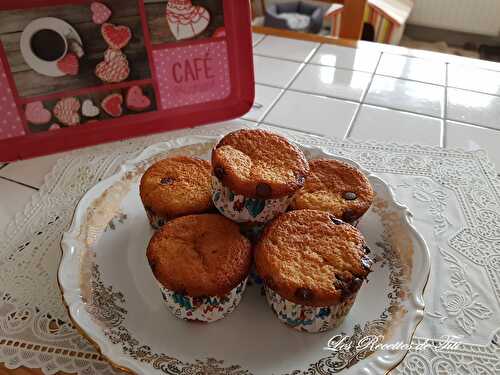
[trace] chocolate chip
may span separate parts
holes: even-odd
[[[355,214],[352,211],[348,210],[343,213],[342,218],[345,222],[351,223],[355,221],[357,218]]]
[[[270,185],[266,183],[258,183],[256,187],[256,193],[257,197],[266,199],[270,197],[272,192],[272,189]]]
[[[220,167],[215,167],[214,170],[214,175],[220,180],[222,180],[226,174],[224,168]]]
[[[363,245],[362,248],[365,254],[369,254],[371,253],[371,249],[366,245]]]
[[[330,215],[330,218],[332,222],[336,225],[341,225],[346,224],[343,221],[337,218],[332,215]]]
[[[343,198],[346,200],[350,200],[349,201],[357,199],[357,197],[356,193],[352,192],[346,192],[343,194]]]
[[[296,180],[299,185],[303,185],[305,182],[305,177],[302,175],[298,175],[300,176],[297,176]]]
[[[160,184],[165,185],[170,185],[174,183],[174,179],[170,177],[165,177],[160,180]]]
[[[310,301],[312,300],[314,295],[311,289],[307,288],[298,288],[295,292],[295,297],[302,301]]]

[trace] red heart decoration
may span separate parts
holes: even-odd
[[[105,97],[101,103],[101,106],[105,112],[109,115],[113,117],[118,117],[122,115],[123,111],[122,107],[123,101],[123,96],[120,94],[114,93],[116,94],[111,94]]]
[[[25,112],[26,120],[31,123],[37,125],[47,124],[51,119],[52,115],[49,110],[45,109],[42,102],[38,101],[38,102],[29,103],[26,105]]]
[[[132,35],[130,28],[126,26],[116,26],[109,23],[104,23],[101,28],[101,32],[103,37],[109,46],[113,49],[122,49],[127,46],[131,39]]]
[[[79,69],[79,60],[77,56],[73,53],[69,53],[57,62],[57,66],[60,71],[68,75],[70,75],[74,76],[78,75]]]
[[[90,7],[92,14],[92,19],[95,24],[102,24],[108,21],[111,16],[112,12],[111,11],[105,4],[98,2],[93,2]]]
[[[96,67],[95,73],[98,78],[107,83],[116,83],[121,82],[127,79],[130,73],[130,69],[128,61],[126,57],[120,50],[116,50],[108,49],[104,55],[104,61],[100,62]]]
[[[226,36],[226,32],[225,27],[221,26],[222,27],[217,28],[212,35],[213,38],[217,38],[224,37]]]
[[[148,97],[144,95],[142,89],[138,86],[133,86],[127,91],[126,98],[126,104],[128,109],[135,111],[142,111],[148,109],[151,105],[151,101]]]

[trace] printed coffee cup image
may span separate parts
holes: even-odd
[[[31,36],[30,43],[31,49],[35,56],[45,61],[51,62],[58,61],[64,57],[68,50],[68,43],[65,37],[53,29],[42,29],[37,31]]]
[[[43,17],[31,21],[23,30],[20,41],[20,49],[23,57],[27,65],[39,74],[51,77],[61,77],[67,74],[58,68],[57,63],[66,56],[70,49],[69,41],[74,41],[81,46],[83,45],[81,38],[77,31],[68,23],[62,19],[51,17]]]

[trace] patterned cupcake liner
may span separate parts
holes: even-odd
[[[221,181],[216,177],[212,175],[212,185],[213,189],[212,198],[214,204],[221,214],[233,221],[241,223],[265,223],[282,213],[286,212],[291,200],[291,196],[286,196],[282,198],[263,200],[265,199],[251,198],[233,192],[227,187],[223,185]]]
[[[323,332],[334,328],[340,325],[350,310],[355,300],[357,293],[350,296],[340,303],[335,305],[323,307],[316,307],[297,304],[285,299],[269,287],[264,286],[267,301],[279,319],[284,323],[298,330],[313,333]]]
[[[239,284],[228,293],[222,296],[192,297],[170,290],[158,283],[161,289],[164,301],[168,308],[176,317],[184,320],[210,323],[221,319],[232,312],[240,303],[247,284],[248,276]]]

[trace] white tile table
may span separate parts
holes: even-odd
[[[359,43],[357,48],[327,43],[286,38],[253,32],[253,37],[256,78],[256,98],[254,108],[239,121],[256,126],[271,125],[320,135],[406,143],[415,143],[472,149],[485,148],[500,172],[500,64],[425,51],[368,43]],[[16,212],[22,210],[31,194],[43,184],[44,179],[58,159],[68,153],[12,163],[6,166],[0,164],[0,222],[2,229]]]

